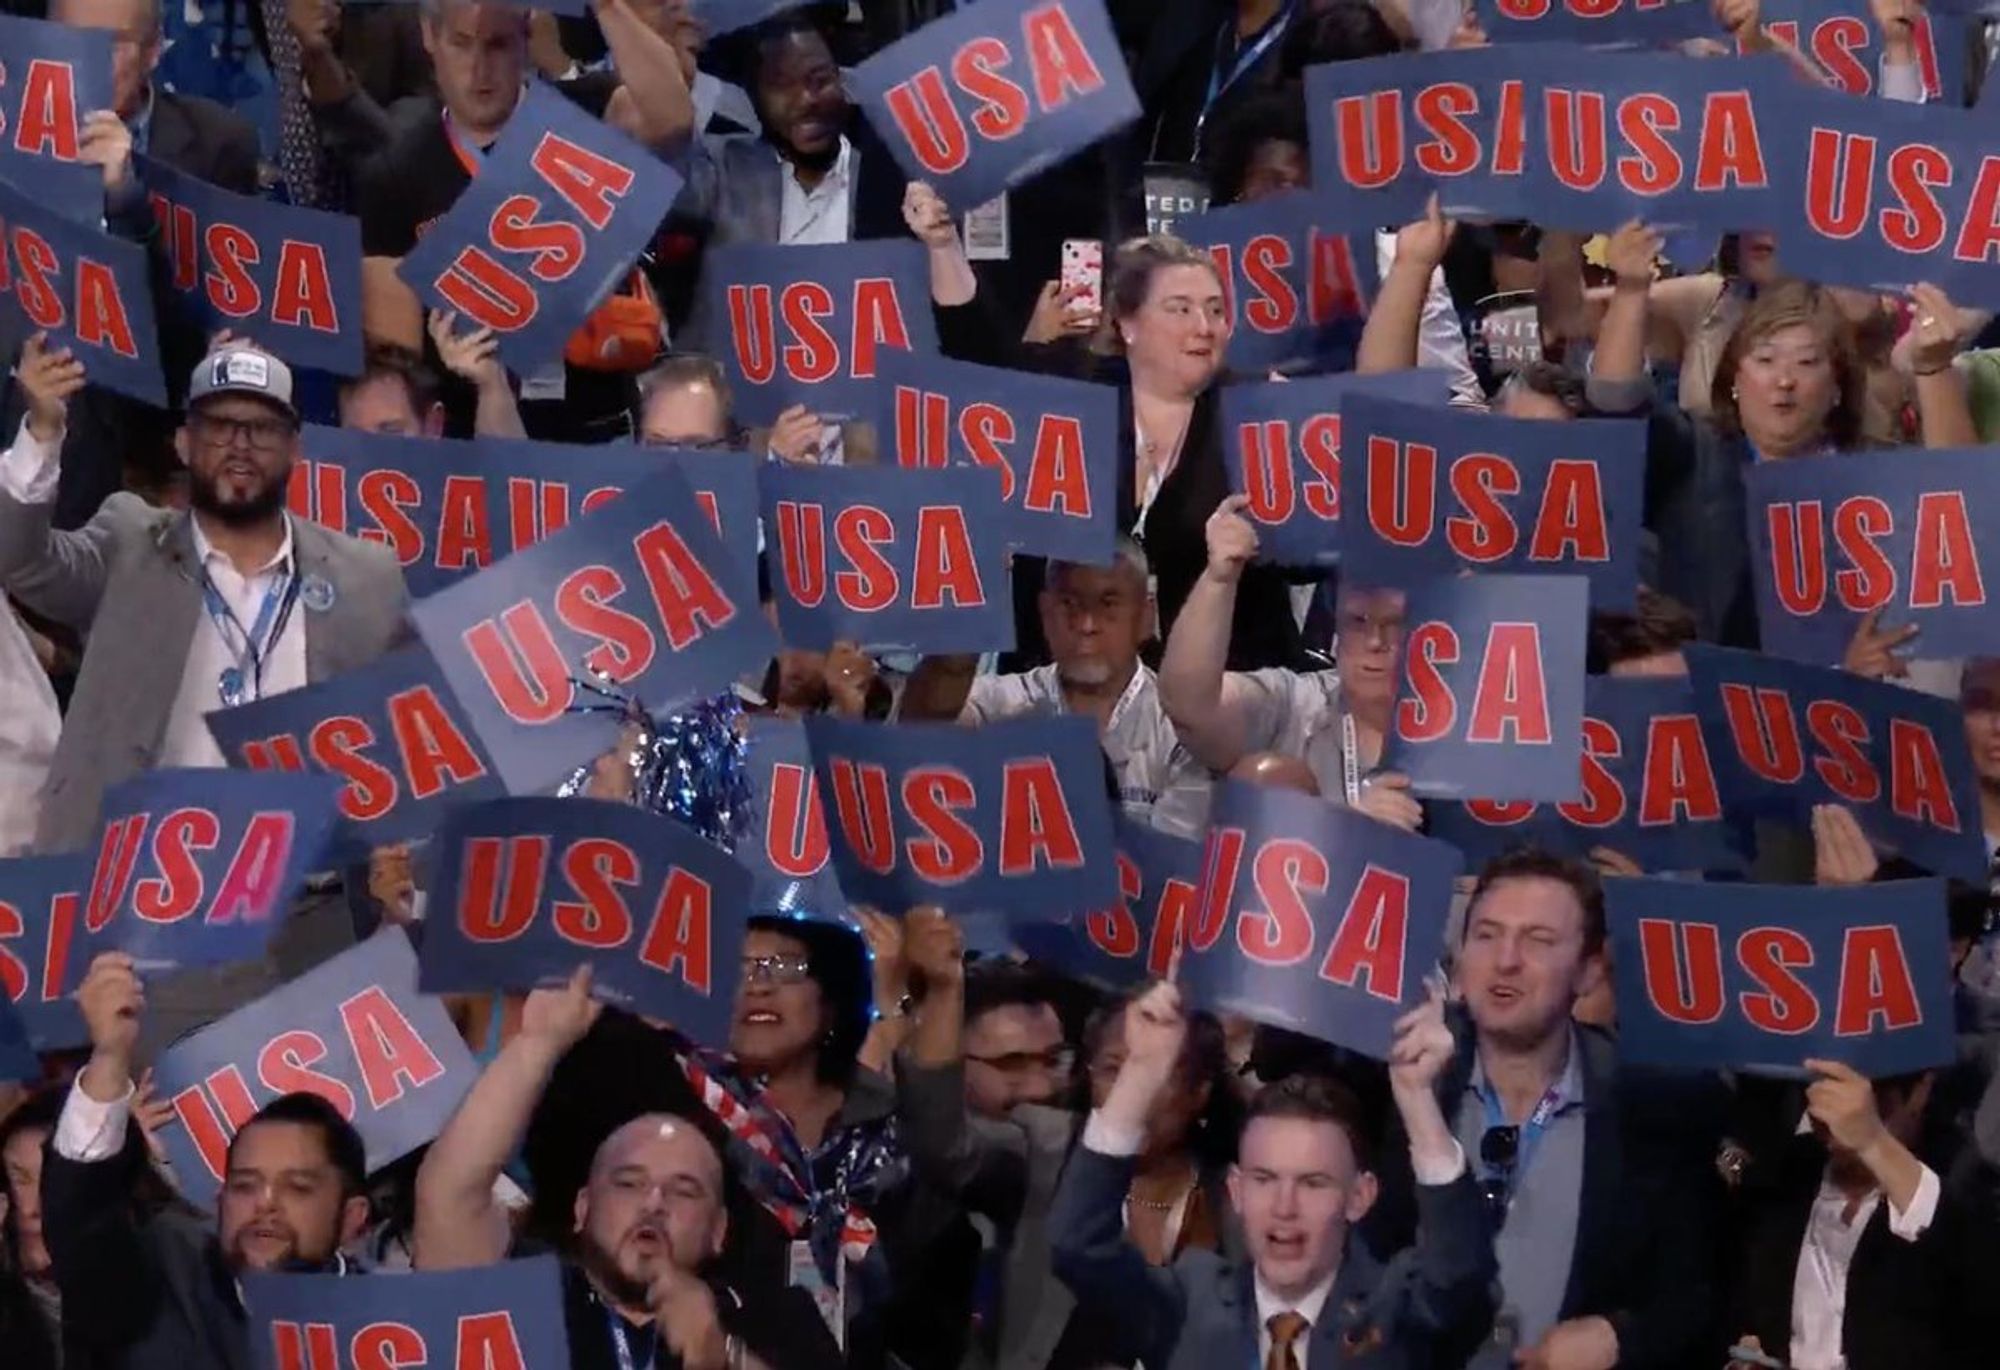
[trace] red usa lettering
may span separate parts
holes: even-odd
[[[1275,233],[1253,235],[1240,246],[1221,242],[1209,246],[1225,294],[1225,309],[1238,326],[1269,335],[1283,335],[1303,326],[1317,326],[1366,315],[1368,303],[1349,237],[1312,229],[1306,245],[1305,297],[1301,299],[1297,280],[1297,247],[1289,237]]]
[[[1763,1031],[1789,1036],[1810,1032],[1821,1025],[1825,1008],[1797,971],[1814,964],[1813,944],[1802,932],[1779,926],[1757,926],[1739,933],[1725,954],[1723,928],[1711,923],[1642,919],[1639,924],[1643,984],[1653,1009],[1671,1022],[1692,1026],[1717,1022],[1732,1009],[1726,986],[1725,958],[1755,986],[1737,994],[1732,1010]],[[1851,1037],[1916,1028],[1924,1021],[1906,950],[1895,926],[1851,927],[1842,934],[1836,1001],[1832,1006],[1836,1036]]]
[[[1166,978],[1183,943],[1196,898],[1196,885],[1181,879],[1164,880],[1151,901],[1144,903],[1144,875],[1137,863],[1123,851],[1117,854],[1121,902],[1113,907],[1091,913],[1084,919],[1084,933],[1089,942],[1104,955],[1120,960],[1132,960],[1144,952],[1147,975],[1157,978]],[[1150,929],[1150,937],[1142,937],[1142,923]]]
[[[983,873],[1022,878],[1050,871],[1082,869],[1085,860],[1081,840],[1054,762],[1042,756],[1009,760],[1002,769],[997,848],[991,856],[971,816],[979,800],[971,778],[949,766],[916,766],[892,782],[901,804],[891,804],[892,783],[887,767],[837,756],[831,762],[835,821],[852,855],[864,869],[886,876],[904,860],[922,878],[936,884],[956,885]],[[898,832],[897,810],[907,816],[907,824]]]
[[[1104,88],[1107,83],[1060,0],[1024,12],[1018,43],[987,34],[962,43],[944,64],[929,64],[886,91],[885,101],[893,123],[926,173],[942,177],[964,168],[974,146],[1006,142],[1019,134],[1035,114],[1045,115]],[[975,102],[966,113],[961,96]],[[1015,67],[1019,81],[1005,73]]]
[[[573,693],[569,656],[558,642],[550,620],[592,643],[582,656],[585,666],[621,684],[643,675],[663,648],[677,652],[735,619],[738,607],[669,522],[662,521],[634,536],[630,547],[646,584],[632,611],[622,605],[629,588],[623,575],[607,564],[592,564],[571,572],[558,584],[548,604],[526,598],[462,631],[461,640],[497,704],[515,722],[530,726],[548,723],[565,713]]]
[[[302,739],[288,733],[244,743],[243,762],[251,769],[301,771],[311,766],[346,781],[336,801],[340,813],[351,822],[367,823],[384,817],[406,797],[412,802],[437,797],[449,786],[462,786],[484,778],[488,773],[466,733],[459,728],[434,688],[425,684],[389,696],[385,711],[390,735],[383,739],[370,719],[342,714],[316,722]]]
[[[986,604],[986,592],[973,549],[964,510],[956,506],[922,506],[917,512],[912,572],[906,600],[902,580],[884,548],[894,551],[900,540],[893,516],[878,507],[858,503],[838,510],[832,515],[832,548],[845,569],[830,570],[827,507],[821,504],[779,500],[776,507],[779,565],[788,593],[801,607],[816,607],[825,601],[830,583],[837,604],[852,612],[875,613],[899,604],[918,610],[975,608]]]
[[[1315,414],[1297,426],[1281,418],[1239,424],[1236,436],[1247,500],[1246,511],[1254,521],[1272,525],[1287,523],[1297,516],[1333,523],[1339,520],[1339,465],[1340,419],[1337,414]]]
[[[477,570],[563,530],[572,519],[573,487],[565,481],[466,474],[446,477],[433,509],[424,508],[424,489],[413,475],[387,466],[353,472],[341,462],[302,460],[294,465],[286,494],[291,513],[345,533],[392,548],[403,567],[413,566],[427,557],[442,571]],[[604,485],[585,488],[575,503],[575,517],[587,514],[621,494],[621,487]]]
[[[1623,759],[1624,741],[1609,721],[1587,716],[1583,724],[1582,799],[1555,806],[1564,820],[1583,828],[1608,828],[1631,820],[1646,828],[1719,821],[1723,815],[1719,789],[1696,716],[1690,714],[1656,715],[1646,721],[1636,818],[1632,815],[1632,796],[1617,770],[1605,763]],[[1466,800],[1466,809],[1481,821],[1495,827],[1515,826],[1530,819],[1540,806],[1533,801]]]
[[[1676,0],[1494,0],[1501,17],[1511,20],[1529,21],[1538,20],[1558,11],[1580,19],[1593,19],[1613,17],[1630,6],[1636,13],[1668,8]]]
[[[1786,690],[1728,681],[1720,691],[1732,742],[1741,761],[1756,777],[1778,786],[1805,783],[1809,763],[1814,777],[1841,801],[1862,806],[1885,800],[1895,816],[1956,833],[1962,823],[1937,739],[1929,728],[1911,719],[1890,718],[1886,739],[1873,737],[1867,718],[1846,702],[1830,699],[1807,699],[1801,709]]]
[[[35,329],[54,331],[68,328],[82,346],[106,350],[126,359],[136,359],[140,353],[129,313],[111,266],[81,254],[65,264],[48,239],[29,227],[0,223],[0,291],[10,291]]]
[[[1841,241],[1872,230],[1893,248],[1912,255],[1946,251],[1954,261],[1984,264],[2000,249],[2000,155],[1983,155],[1975,167],[1957,163],[1945,148],[1919,140],[1889,145],[1874,135],[1854,134],[1815,125],[1806,132],[1808,156],[1803,215],[1810,230]],[[1972,185],[1966,208],[1955,226],[1935,191],[1964,183]]]
[[[1816,499],[1772,503],[1765,512],[1770,547],[1772,584],[1785,611],[1807,618],[1827,606],[1830,590],[1842,609],[1861,614],[1895,603],[1913,609],[1983,606],[1986,596],[1979,550],[1962,490],[1921,492],[1907,534],[1912,537],[1907,566],[1893,563],[1881,543],[1897,535],[1895,515],[1886,501],[1868,494],[1838,500],[1829,516],[1823,501]],[[1829,524],[1834,548],[1845,565],[1836,572],[1828,544]]]
[[[1372,435],[1367,443],[1367,522],[1376,536],[1395,546],[1419,547],[1441,532],[1454,554],[1472,565],[1487,565],[1516,557],[1541,565],[1606,563],[1611,555],[1608,516],[1599,466],[1588,459],[1558,459],[1550,463],[1539,491],[1524,492],[1522,472],[1509,459],[1490,453],[1467,453],[1442,464],[1435,446]],[[1440,516],[1441,486],[1459,511]]]
[[[282,885],[295,834],[295,818],[289,811],[261,811],[250,816],[214,892],[207,891],[199,862],[201,855],[217,848],[223,836],[219,816],[206,809],[188,807],[165,813],[155,825],[152,814],[142,812],[114,821],[105,830],[86,905],[86,929],[100,933],[129,901],[133,915],[147,922],[171,925],[201,911],[203,923],[215,924],[269,920],[286,891]]]
[[[766,283],[729,284],[726,293],[732,346],[739,371],[749,385],[772,383],[781,365],[790,382],[814,385],[841,376],[851,379],[873,379],[879,348],[911,348],[904,310],[892,278],[856,278],[847,299],[839,301],[830,287],[806,280],[776,288]]]
[[[1875,32],[1868,20],[1856,15],[1836,15],[1802,27],[1798,20],[1773,20],[1764,25],[1772,38],[1809,57],[1831,83],[1850,94],[1867,95],[1874,92],[1877,58],[1872,54]],[[1915,25],[1912,32],[1927,101],[1942,98],[1943,88],[1934,31],[1929,17],[1920,10],[1912,16]]]
[[[330,1323],[303,1323],[277,1319],[271,1323],[272,1346],[278,1370],[412,1370],[430,1363],[431,1350],[419,1330],[407,1324],[390,1321],[371,1322],[352,1333],[343,1356],[336,1327]],[[441,1350],[444,1364],[478,1370],[529,1370],[510,1311],[498,1310],[458,1316],[454,1342]]]
[[[906,468],[940,469],[950,464],[955,451],[965,452],[977,463],[1001,471],[1002,498],[1032,512],[1089,520],[1093,510],[1085,461],[1083,424],[1076,416],[1045,411],[1035,416],[1033,436],[1026,453],[1026,482],[1016,479],[1020,426],[1006,407],[982,401],[960,405],[954,421],[951,396],[901,384],[894,393],[894,436],[897,464]]]
[[[1500,745],[1551,745],[1553,732],[1538,624],[1496,621],[1490,627],[1479,658],[1472,697],[1462,730],[1464,742]],[[1444,671],[1460,661],[1460,636],[1448,623],[1433,621],[1417,625],[1408,635],[1406,669],[1410,696],[1397,703],[1396,724],[1398,736],[1409,742],[1435,742],[1460,733],[1460,706]]]
[[[1408,173],[1449,180],[1476,173],[1523,176],[1531,147],[1546,160],[1546,170],[1567,188],[1585,193],[1612,184],[1634,194],[1656,196],[1681,188],[1713,192],[1730,188],[1759,189],[1771,183],[1752,96],[1747,90],[1708,93],[1698,111],[1684,111],[1663,94],[1637,93],[1612,101],[1603,92],[1559,87],[1531,89],[1521,80],[1502,81],[1496,110],[1484,110],[1472,85],[1442,81],[1412,92],[1377,90],[1336,100],[1337,166],[1343,179],[1356,189],[1377,189]]]
[[[69,956],[83,899],[83,891],[56,893],[50,901],[46,935],[40,948],[24,944],[16,951],[14,944],[27,936],[27,919],[21,907],[0,899],[0,989],[9,1001],[20,1005],[32,992],[36,1002],[47,1005],[68,997],[63,989],[68,977]]]
[[[334,297],[324,245],[289,238],[280,240],[268,298],[255,269],[262,265],[262,245],[246,228],[224,221],[199,223],[191,206],[175,203],[156,190],[148,196],[167,249],[173,288],[183,293],[202,292],[213,308],[226,317],[240,320],[254,317],[277,326],[337,334],[340,328],[338,302]]]
[[[9,131],[6,114],[13,101],[0,100],[0,134],[17,153],[73,163],[78,159],[81,117],[77,105],[73,67],[69,63],[45,58],[32,58],[27,63],[19,102],[20,118]],[[9,73],[4,63],[0,63],[0,91],[5,89]]]

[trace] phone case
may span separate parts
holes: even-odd
[[[1080,312],[1099,312],[1102,306],[1103,244],[1097,240],[1070,239],[1063,242],[1062,249],[1060,284],[1066,289],[1078,292],[1070,308]]]

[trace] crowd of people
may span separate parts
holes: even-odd
[[[599,1002],[587,963],[564,985],[446,1000],[481,1072],[442,1132],[373,1172],[354,1124],[319,1094],[283,1093],[236,1126],[213,1212],[182,1200],[158,1137],[176,1124],[146,1072],[159,1051],[372,935],[422,935],[427,883],[419,841],[314,879],[265,959],[153,980],[129,954],[97,954],[76,994],[89,1041],[1,1099],[0,1363],[12,1370],[221,1370],[272,1362],[251,1343],[243,1277],[278,1270],[388,1280],[556,1253],[571,1366],[697,1370],[1455,1367],[1967,1370],[2000,1349],[2000,932],[1987,886],[1951,889],[1956,1061],[1889,1079],[1818,1059],[1787,1075],[1675,1073],[1620,1061],[1603,887],[1649,873],[1610,848],[1582,860],[1527,846],[1468,873],[1435,985],[1399,1019],[1386,1061],[1185,1002],[1171,977],[1111,995],[990,940],[953,911],[848,909],[814,920],[751,909],[727,1041],[705,1041]],[[113,33],[115,108],[84,115],[79,156],[102,172],[105,228],[162,252],[134,154],[224,187],[358,218],[367,356],[358,376],[297,371],[249,338],[160,327],[171,405],[153,408],[94,384],[85,359],[39,332],[22,335],[6,387],[0,478],[0,855],[88,847],[108,789],[148,768],[225,766],[203,715],[360,668],[407,640],[409,597],[392,548],[320,527],[287,506],[307,421],[399,437],[560,441],[712,449],[715,460],[870,465],[888,444],[865,424],[792,406],[764,427],[739,423],[700,276],[718,247],[918,240],[943,355],[1116,388],[1119,541],[1109,564],[1014,558],[1015,651],[999,658],[781,649],[750,696],[756,713],[968,725],[1063,713],[1092,719],[1123,818],[1196,840],[1221,777],[1304,792],[1416,833],[1427,805],[1382,759],[1403,670],[1405,592],[1271,564],[1223,457],[1232,301],[1211,255],[1149,222],[1148,177],[1171,165],[1221,207],[1308,187],[1307,68],[1484,42],[1479,5],[1450,0],[1108,0],[1143,112],[1137,124],[1038,174],[996,203],[1005,249],[988,252],[931,187],[908,179],[847,94],[843,72],[968,0],[853,0],[707,29],[735,0],[594,0],[581,16],[468,0],[377,6],[289,0],[165,9],[151,0],[6,0],[10,13]],[[1683,676],[1688,643],[1759,646],[1743,473],[1755,463],[1899,446],[1962,448],[2000,440],[2000,374],[1987,317],[1922,284],[1902,299],[1788,277],[1779,233],[1742,231],[1676,262],[1656,225],[1453,224],[1434,200],[1422,218],[1378,233],[1379,287],[1338,371],[1440,371],[1458,408],[1546,422],[1636,414],[1647,424],[1645,581],[1635,612],[1593,615],[1589,669],[1609,676]],[[395,268],[468,187],[531,83],[544,84],[677,167],[686,185],[601,323],[648,339],[642,367],[574,347],[532,376],[508,370],[492,333],[424,306]],[[2000,847],[2000,657],[1940,660],[1871,615],[1844,666],[1960,705],[1990,854]],[[1848,886],[1911,873],[1838,805],[1755,853],[1759,881]],[[1877,99],[1922,102],[1918,26],[1965,28],[1976,90],[2000,26],[1911,0],[1868,0]],[[1779,51],[1806,83],[1824,78],[1748,0],[1697,0],[1716,23],[1691,52]],[[629,737],[579,778],[589,796],[642,803]],[[1104,244],[1101,290],[1060,275],[1067,240]]]

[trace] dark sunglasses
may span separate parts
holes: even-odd
[[[1482,1167],[1489,1175],[1480,1182],[1481,1194],[1491,1216],[1498,1222],[1503,1221],[1509,1207],[1514,1176],[1519,1157],[1520,1127],[1511,1124],[1490,1127],[1482,1134],[1479,1146],[1479,1156]]]

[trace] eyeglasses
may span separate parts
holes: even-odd
[[[219,448],[234,447],[240,437],[252,450],[268,452],[280,450],[289,440],[295,428],[288,420],[272,417],[244,419],[208,413],[197,413],[191,416],[191,427],[204,444]]]
[[[737,445],[734,437],[729,435],[704,439],[645,436],[641,438],[642,445],[705,452],[731,451]]]
[[[742,962],[742,979],[744,984],[754,984],[762,982],[790,985],[801,984],[810,978],[811,962],[809,957],[801,955],[780,954],[764,956],[745,956]]]
[[[966,1059],[978,1063],[1005,1074],[1017,1075],[1040,1069],[1056,1074],[1067,1074],[1074,1064],[1075,1054],[1074,1049],[1064,1046],[1041,1052],[1022,1051],[990,1056],[968,1055]]]
[[[1510,1204],[1512,1187],[1519,1155],[1520,1129],[1517,1125],[1498,1125],[1489,1128],[1481,1135],[1479,1155],[1482,1168],[1489,1173],[1480,1183],[1481,1196],[1495,1222],[1503,1222]]]

